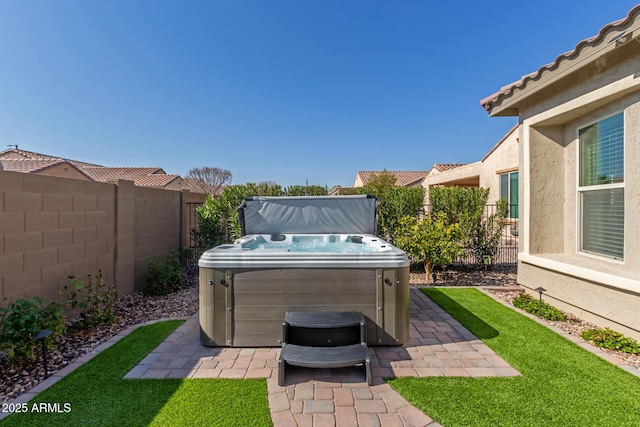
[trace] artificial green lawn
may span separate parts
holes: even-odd
[[[390,384],[411,403],[444,426],[635,426],[640,426],[640,379],[605,361],[534,321],[498,303],[475,289],[431,289],[422,291],[448,312],[522,374],[522,377],[496,378],[461,378],[443,377],[390,379]]]
[[[57,403],[69,403],[71,411],[66,413],[37,413],[15,414],[0,422],[1,426],[144,426],[148,425],[163,426],[272,426],[267,398],[266,381],[262,379],[250,380],[210,379],[123,379],[123,376],[178,327],[181,321],[167,321],[139,328],[40,394],[27,405],[31,408],[36,402]]]

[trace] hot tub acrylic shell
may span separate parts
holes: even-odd
[[[297,252],[278,247],[246,249],[259,239],[270,241],[296,240],[296,235],[280,235],[253,235],[245,236],[232,245],[222,245],[205,252],[199,261],[200,273],[200,311],[201,343],[208,346],[227,346],[248,347],[277,346],[281,345],[282,321],[287,311],[325,312],[330,311],[355,311],[363,313],[367,321],[367,345],[401,345],[408,340],[409,318],[409,261],[404,252],[373,235],[306,235],[297,237],[327,242],[352,240],[374,250],[358,252]]]

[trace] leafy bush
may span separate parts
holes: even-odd
[[[35,343],[32,337],[45,328],[56,333],[62,333],[64,329],[63,307],[57,302],[47,302],[38,297],[24,299],[19,299],[10,303],[7,308],[0,307],[0,347],[7,352],[9,358],[15,360],[36,361]]]
[[[553,321],[567,321],[567,316],[556,308],[544,302],[540,303],[540,301],[535,299],[529,294],[521,293],[513,302],[514,306],[537,316],[539,314],[541,318]]]
[[[418,187],[401,187],[395,186],[396,178],[392,173],[385,171],[379,173],[364,186],[356,189],[358,194],[369,194],[374,195],[378,198],[380,203],[377,208],[378,217],[377,230],[378,236],[393,244],[397,236],[400,225],[400,219],[405,216],[417,217],[424,205],[424,189],[422,186]]]
[[[230,243],[242,236],[241,226],[237,210],[246,197],[255,196],[278,196],[293,195],[297,196],[306,194],[311,195],[327,195],[327,188],[316,185],[302,186],[292,186],[285,190],[277,183],[269,182],[264,182],[259,184],[251,183],[244,185],[233,185],[225,187],[221,195],[217,197],[207,196],[204,203],[196,209],[199,216],[199,227],[190,231],[196,243],[196,248],[201,252],[221,244]]]
[[[84,329],[95,326],[111,323],[115,316],[114,309],[117,299],[115,286],[106,284],[100,270],[96,276],[88,275],[84,284],[74,276],[70,276],[70,285],[64,286],[68,292],[65,303],[70,309],[79,311],[79,318],[74,320],[73,324],[73,328],[80,329]]]
[[[365,186],[357,188],[358,194],[368,194],[375,195],[379,200],[384,200],[387,193],[390,189],[394,188],[397,180],[395,175],[385,169],[381,172],[377,173],[369,180]]]
[[[598,347],[631,354],[640,354],[640,346],[636,340],[626,337],[620,333],[607,328],[600,328],[596,329],[589,329],[581,332],[581,337],[586,340],[591,342]]]
[[[409,188],[403,187],[391,187],[386,193],[378,208],[378,235],[393,244],[398,236],[401,218],[408,216],[416,218],[419,214],[424,202],[424,187],[413,187]]]
[[[503,199],[496,202],[496,211],[490,215],[485,214],[486,206],[490,190],[485,188],[433,187],[431,187],[429,195],[432,216],[443,215],[448,224],[460,224],[460,237],[459,244],[472,250],[478,265],[484,264],[485,260],[489,260],[489,268],[495,258],[500,240],[505,226],[508,213],[508,203]]]
[[[146,280],[147,285],[143,293],[148,296],[166,295],[177,291],[183,288],[182,270],[179,258],[172,254],[165,262],[158,264],[155,260],[151,260],[148,265],[149,273]]]
[[[293,185],[285,189],[285,196],[323,196],[328,195],[328,189],[326,186],[312,185],[304,185],[306,186],[298,185]]]
[[[427,280],[435,267],[442,267],[452,263],[460,254],[461,250],[457,242],[459,237],[459,224],[447,224],[443,214],[439,214],[434,218],[427,216],[420,220],[410,216],[406,216],[401,219],[395,244],[411,256],[424,262]]]

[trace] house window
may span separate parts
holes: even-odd
[[[578,197],[580,209],[580,251],[601,255],[622,260],[624,256],[624,121],[623,112],[579,130],[579,150]]]
[[[516,219],[518,218],[518,171],[508,173],[500,174],[500,198],[506,200],[509,205],[509,217]]]

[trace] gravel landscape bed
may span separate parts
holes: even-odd
[[[128,327],[152,320],[167,318],[190,317],[198,311],[198,269],[196,264],[183,268],[183,276],[186,288],[170,295],[159,297],[146,297],[138,293],[121,297],[116,306],[116,320],[113,324],[56,337],[56,347],[48,350],[48,368],[50,375],[63,368]],[[410,284],[417,287],[428,286],[463,286],[492,287],[490,291],[495,297],[510,302],[519,294],[513,288],[517,286],[515,269],[505,269],[493,271],[468,271],[450,270],[437,273],[435,283],[419,268],[412,268],[410,272]],[[35,363],[20,367],[11,365],[5,360],[0,360],[0,403],[9,402],[29,390],[44,379],[44,369],[40,359]],[[569,322],[547,322],[550,324],[571,334],[579,337],[581,331],[596,326],[571,316]],[[640,369],[640,357],[608,351],[621,358],[631,365]]]

